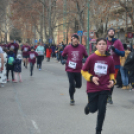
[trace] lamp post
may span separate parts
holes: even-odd
[[[120,27],[118,27],[118,40],[119,38]]]
[[[89,10],[90,4],[90,0],[88,0],[88,15],[87,28],[87,51],[89,56],[89,50],[90,52],[89,47],[89,28],[90,30],[89,23]]]

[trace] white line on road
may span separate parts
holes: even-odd
[[[37,133],[40,133],[40,129],[38,127],[37,123],[33,120],[31,120],[34,127],[37,131]]]

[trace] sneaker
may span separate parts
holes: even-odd
[[[9,78],[8,80],[7,78],[7,82],[10,82]]]
[[[120,89],[125,90],[128,88],[125,86],[124,86]]]
[[[126,88],[128,89],[126,90],[130,90],[132,87],[128,85]]]
[[[41,71],[41,69],[38,70]]]
[[[23,80],[18,81],[21,83],[22,81]]]
[[[88,115],[90,111],[89,112],[89,108],[88,103],[84,109],[84,113],[87,115]]]
[[[113,101],[111,96],[109,96],[107,100],[107,103],[112,104],[113,104]]]
[[[12,82],[16,82],[13,78]]]
[[[75,103],[74,99],[71,99],[70,101],[70,105],[75,105]]]

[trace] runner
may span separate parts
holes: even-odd
[[[43,47],[41,42],[40,44],[39,42],[39,45],[36,50],[37,54],[38,52],[37,61],[37,70],[38,68],[40,72],[41,71],[43,58],[45,53],[44,45]]]
[[[11,43],[7,45],[8,50],[10,50],[10,47],[12,49],[15,55],[16,58],[18,50],[19,48],[19,46],[16,42],[15,44],[13,40],[11,40]]]
[[[102,128],[102,126],[104,121],[106,110],[107,100],[110,88],[114,86],[114,73],[115,71],[114,66],[114,62],[109,53],[107,51],[106,53],[107,45],[107,40],[103,38],[99,38],[101,39],[97,39],[96,47],[97,49],[94,54],[90,55],[86,61],[85,65],[83,67],[81,72],[83,76],[87,81],[87,89],[88,99],[88,103],[84,110],[86,115],[90,113],[95,113],[97,110],[98,112],[97,121],[96,134],[101,134]]]
[[[72,40],[72,44],[65,47],[65,48],[62,54],[63,58],[66,56],[68,56],[66,65],[66,69],[65,69],[67,73],[69,81],[69,88],[70,100],[70,104],[73,105],[75,104],[74,98],[75,88],[81,88],[82,84],[82,79],[81,75],[82,63],[83,55],[86,59],[88,56],[88,55],[85,48],[80,44],[79,43],[79,38],[77,34],[74,34],[71,39]]]
[[[14,71],[13,73],[14,69],[14,64],[15,56],[14,49],[10,48],[10,49],[7,54],[7,63],[6,67],[7,71],[7,82],[9,82],[9,78],[8,80],[9,76],[8,78],[9,74],[10,69],[11,70],[12,78],[12,82],[16,81],[14,79]]]
[[[39,55],[34,51],[34,47],[31,47],[31,51],[29,52],[29,56],[30,70],[30,74],[32,77],[33,73],[34,65],[36,62],[36,57]]]
[[[22,82],[22,75],[21,77],[22,68],[21,70],[22,57],[20,54],[17,54],[17,57],[14,62],[14,70],[15,78],[14,82],[17,83],[18,81],[18,75],[19,77],[19,82]]]
[[[118,72],[118,71],[120,68],[120,56],[123,57],[125,56],[125,52],[122,44],[121,41],[115,38],[114,39],[115,31],[113,28],[110,28],[108,31],[108,36],[107,41],[108,49],[114,61],[115,69],[115,79],[116,79]],[[109,93],[108,100],[107,102],[110,104],[113,104],[112,95],[114,87],[112,88],[111,89]]]
[[[29,52],[31,48],[30,47],[27,42],[22,48],[21,51],[22,49],[23,55],[23,59],[24,67],[27,68],[29,55]]]

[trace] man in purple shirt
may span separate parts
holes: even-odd
[[[16,42],[15,44],[13,40],[12,39],[10,44],[7,45],[9,46],[7,46],[9,50],[12,49],[15,55],[16,58],[18,50],[19,48],[19,46]]]
[[[114,39],[115,31],[113,28],[110,28],[108,31],[107,44],[108,48],[107,49],[111,55],[114,61],[115,69],[115,79],[116,79],[118,72],[118,71],[120,68],[120,56],[123,57],[124,57],[125,53],[123,46],[120,40],[115,38]],[[106,101],[110,104],[113,104],[112,98],[113,88],[115,87],[111,88],[110,92],[109,93],[108,101]]]
[[[69,84],[70,84],[69,88],[70,100],[70,104],[73,105],[75,104],[74,98],[75,88],[81,88],[82,84],[81,70],[82,68],[82,61],[83,57],[87,58],[88,56],[88,55],[84,46],[80,44],[79,43],[79,38],[77,34],[74,34],[71,39],[72,40],[72,44],[65,47],[65,48],[62,54],[63,58],[66,56],[67,56],[66,69],[65,69],[67,73],[69,80]]]

